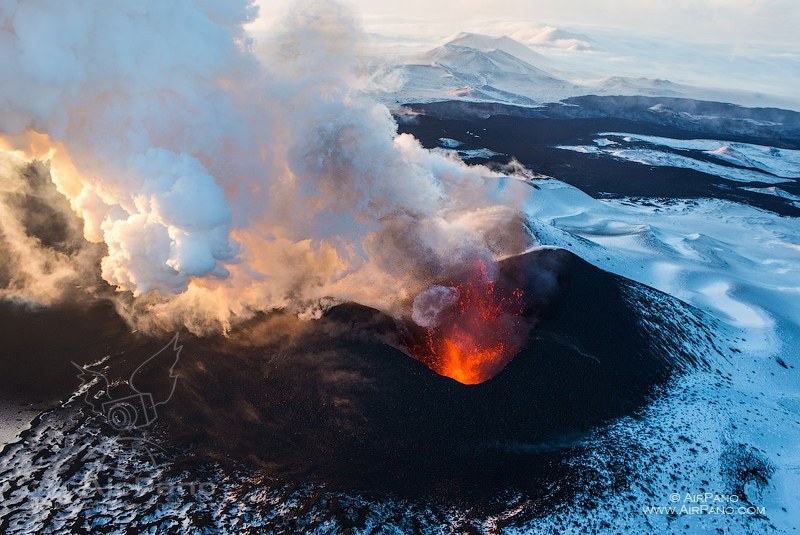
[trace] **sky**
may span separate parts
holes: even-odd
[[[367,0],[345,0],[360,17],[367,31],[385,30],[389,25],[404,21],[414,21],[419,25],[453,26],[449,33],[460,31],[459,25],[480,20],[533,21],[562,25],[595,26],[624,29],[649,34],[671,34],[703,42],[708,41],[735,44],[768,43],[774,45],[784,44],[793,48],[800,46],[797,30],[800,25],[800,3],[796,0],[491,0],[405,0],[398,2]],[[276,5],[285,4],[288,0],[259,0],[267,13]]]
[[[366,25],[375,20],[407,17],[411,14],[425,14],[423,18],[445,22],[484,18],[528,19],[557,24],[584,25],[633,30],[644,33],[673,33],[703,41],[740,42],[798,43],[797,30],[800,25],[800,4],[795,0],[552,0],[494,0],[490,2],[471,0],[405,0],[401,2],[376,2],[369,0],[348,0],[363,17]]]
[[[675,82],[717,89],[733,89],[777,96],[799,103],[800,71],[800,0],[491,0],[405,0],[398,2],[367,0],[341,0],[368,34],[372,35],[366,54],[403,58],[415,57],[464,31],[496,36],[507,35],[527,45],[552,60],[551,66],[574,80],[613,76],[665,78]],[[287,10],[300,9],[294,0],[258,0],[262,14],[251,30],[256,37],[270,32],[270,25]],[[784,99],[772,105],[790,106]]]

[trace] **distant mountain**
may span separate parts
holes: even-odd
[[[546,59],[523,44],[505,36],[497,38],[475,34],[462,33],[446,43],[408,61],[401,68],[405,83],[397,94],[400,100],[437,100],[454,98],[458,99],[501,102],[520,105],[536,105],[543,101],[559,100],[569,95],[580,94],[579,86],[555,76],[541,67],[549,64]]]
[[[469,48],[485,52],[500,51],[504,52],[524,61],[533,66],[541,68],[546,68],[551,62],[544,56],[534,51],[526,45],[507,36],[495,37],[473,33],[461,32],[449,40],[445,46],[450,45]]]
[[[767,95],[733,90],[703,88],[660,79],[615,76],[578,78],[577,74],[569,75],[571,79],[564,78],[552,61],[522,43],[507,36],[496,37],[472,33],[459,33],[444,44],[425,53],[407,59],[389,72],[393,78],[402,80],[402,84],[394,84],[394,90],[376,95],[382,100],[392,103],[421,103],[448,100],[460,100],[478,102],[493,102],[523,106],[538,106],[544,103],[558,102],[567,98],[586,95],[671,97],[734,103],[749,106],[764,106],[769,103],[792,106]]]

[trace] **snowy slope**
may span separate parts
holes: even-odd
[[[800,524],[800,498],[796,491],[800,481],[800,379],[796,361],[800,344],[800,228],[795,218],[783,217],[742,204],[710,199],[695,201],[599,200],[556,180],[536,181],[538,189],[526,208],[542,243],[564,247],[597,265],[649,285],[695,305],[725,322],[718,335],[733,336],[737,341],[726,361],[718,363],[716,373],[699,372],[676,382],[639,418],[622,419],[587,441],[598,476],[612,482],[619,463],[636,465],[631,488],[623,492],[610,491],[600,501],[589,493],[561,512],[526,526],[534,532],[585,532],[611,525],[618,531],[662,533],[761,532],[793,533]],[[644,511],[646,506],[702,505],[688,502],[686,496],[704,492],[739,497],[733,513],[699,514]],[[737,485],[735,478],[749,470],[764,475],[765,481],[751,477],[748,484]],[[739,505],[763,507],[763,513],[739,512]],[[641,463],[632,452],[645,452],[649,462]]]
[[[413,100],[436,100],[444,98],[461,98],[471,100],[504,102],[520,105],[533,105],[542,100],[559,100],[565,96],[578,94],[582,91],[576,85],[555,76],[529,62],[537,60],[539,55],[528,49],[529,54],[518,48],[528,48],[508,38],[494,39],[481,36],[462,36],[409,61],[402,69],[405,82],[400,92],[403,98]]]
[[[633,140],[675,149],[701,151],[715,158],[741,166],[757,169],[780,177],[791,178],[800,178],[800,150],[793,150],[746,143],[705,139],[679,140],[655,136],[649,136],[636,134],[607,132],[598,134],[602,136],[620,136]]]
[[[770,195],[793,201],[793,205],[800,207],[800,196],[792,194],[778,187],[773,186],[771,187],[741,187],[740,189],[753,192]]]
[[[616,132],[604,132],[598,134],[600,138],[593,140],[595,145],[557,146],[561,149],[630,161],[652,166],[660,166],[691,169],[737,182],[759,182],[769,184],[789,183],[800,176],[800,151],[743,143],[705,139],[684,140]],[[770,194],[784,196],[774,191],[765,191]],[[709,159],[717,160],[721,163],[715,163]]]
[[[551,62],[544,56],[536,52],[524,44],[507,36],[495,37],[473,33],[466,32],[462,32],[447,41],[448,45],[459,46],[485,52],[500,51],[522,60],[530,65],[542,69],[546,69]]]

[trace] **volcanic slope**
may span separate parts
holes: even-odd
[[[581,461],[586,452],[581,437],[644,409],[669,381],[697,368],[715,375],[729,341],[709,316],[665,294],[600,270],[564,250],[541,248],[502,262],[498,284],[523,289],[526,302],[524,315],[533,327],[522,351],[497,377],[479,385],[464,385],[433,372],[401,350],[408,324],[354,303],[335,306],[317,321],[304,321],[280,312],[255,319],[224,337],[195,338],[185,333],[175,393],[148,433],[117,433],[84,403],[86,385],[60,407],[41,416],[19,442],[6,447],[0,460],[4,500],[0,515],[0,528],[13,534],[58,526],[70,529],[112,526],[135,519],[141,527],[205,526],[270,529],[302,528],[327,522],[342,528],[353,524],[350,505],[370,501],[370,510],[396,511],[401,505],[430,507],[422,522],[443,504],[461,503],[463,516],[478,517],[503,513],[504,496],[514,492],[530,511],[549,512],[576,493],[598,485]],[[118,352],[103,363],[108,379],[128,377],[158,342],[110,334],[105,340],[112,346],[130,343],[130,351]],[[132,501],[126,480],[136,477],[183,490],[161,494],[151,485],[139,486]],[[100,332],[111,333],[103,324],[118,325],[106,309],[98,316]],[[185,483],[203,481],[203,500],[188,491]],[[629,476],[631,467],[623,463],[613,477],[619,482]],[[113,494],[96,490],[98,477]],[[98,329],[98,323],[83,326],[87,336]]]

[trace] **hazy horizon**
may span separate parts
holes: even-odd
[[[650,0],[646,2],[631,0],[601,0],[589,3],[578,0],[541,1],[497,0],[490,4],[468,0],[408,0],[402,3],[378,3],[366,0],[346,0],[342,2],[351,8],[368,32],[394,24],[427,25],[433,22],[441,26],[475,25],[476,22],[498,20],[618,29],[663,36],[674,35],[700,42],[712,42],[736,45],[769,44],[800,48],[795,29],[800,25],[800,10],[793,0]],[[272,1],[258,0],[263,17],[269,17],[291,5],[287,0]]]
[[[533,4],[516,0],[499,0],[490,6],[469,2],[411,0],[402,4],[372,3],[362,0],[346,0],[341,2],[371,39],[366,54],[398,59],[419,54],[441,44],[459,32],[470,32],[494,36],[507,35],[525,44],[551,61],[546,70],[560,71],[572,80],[617,76],[661,79],[706,88],[748,92],[779,97],[770,105],[800,109],[796,87],[800,87],[800,42],[793,38],[794,29],[800,24],[800,11],[787,1],[711,0],[668,2],[660,0],[645,2],[610,2],[606,0],[578,7],[576,0],[537,2]],[[269,34],[271,24],[296,5],[285,0],[267,3],[259,0],[260,16],[249,28],[256,38]]]

